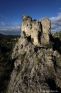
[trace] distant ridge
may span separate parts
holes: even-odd
[[[0,35],[4,35],[2,34],[0,33]]]

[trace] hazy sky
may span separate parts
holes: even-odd
[[[61,29],[61,0],[0,0],[0,33],[9,34],[19,34],[20,32],[21,19],[23,14],[27,14],[31,16],[33,20],[34,19],[38,19],[38,20],[42,18],[47,16],[48,17],[50,18],[52,24],[51,28],[52,26],[51,30],[54,31],[60,31]]]

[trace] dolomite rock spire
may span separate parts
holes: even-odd
[[[41,21],[42,28],[42,32],[41,43],[45,43],[43,44],[48,43],[49,43],[50,39],[51,29],[51,20],[50,22],[49,18],[45,17],[47,18],[43,18]]]
[[[11,74],[10,81],[8,86],[7,91],[6,93],[42,93],[44,91],[47,93],[51,93],[51,91],[57,90],[57,86],[60,90],[61,88],[61,73],[60,75],[61,71],[61,55],[55,50],[54,52],[53,48],[47,48],[47,49],[44,47],[37,47],[43,45],[47,43],[49,43],[50,39],[49,35],[50,37],[51,24],[50,20],[47,18],[43,18],[41,21],[33,20],[32,19],[30,16],[26,15],[25,14],[22,18],[22,31],[21,36],[18,40],[13,50],[13,52],[11,56],[12,60],[13,64],[14,62],[14,67],[12,72]],[[31,41],[32,38],[34,41],[33,43],[29,41]],[[58,59],[60,60],[57,60]]]
[[[25,14],[24,16],[23,14],[22,21],[22,32],[26,32],[25,33],[27,37],[30,36],[31,38],[32,40],[33,38],[33,44],[39,46],[43,44],[43,45],[47,43],[49,43],[50,39],[49,34],[50,36],[51,28],[51,20],[50,22],[49,18],[45,17],[47,18],[43,18],[41,21],[35,20],[31,20],[33,19],[29,16]]]

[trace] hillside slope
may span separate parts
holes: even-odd
[[[37,38],[36,42],[34,36],[32,40],[32,38],[31,33],[30,35],[27,31],[26,33],[27,30],[22,31],[21,36],[15,46],[13,50],[12,57],[11,55],[12,59],[12,62],[14,62],[14,68],[11,74],[11,79],[7,89],[7,93],[40,93],[47,92],[45,93],[57,92],[61,93],[61,56],[59,52],[53,49],[53,44],[51,42],[50,34],[44,34],[43,31],[39,30],[43,33],[41,34],[40,35],[39,37],[43,38],[40,40],[44,41],[44,37],[41,37],[44,35],[48,37],[48,43],[44,42],[43,41],[43,45],[39,40],[39,43],[38,43],[39,38]],[[28,18],[29,20],[28,16],[25,16],[27,21],[28,24]],[[49,27],[45,27],[48,28],[47,30],[50,31],[51,30],[48,30],[51,27],[47,26]],[[31,26],[30,25],[26,26],[28,27],[27,29],[29,30],[30,28],[27,26]],[[35,34],[37,33],[36,37],[38,35],[37,31],[36,30]],[[45,25],[42,25],[42,29],[45,26]],[[36,27],[36,24],[33,25]],[[46,30],[45,28],[44,28],[45,32]],[[45,24],[45,22],[43,23]],[[24,28],[26,28],[25,26]]]
[[[0,93],[6,93],[5,90],[6,92],[7,85],[9,81],[10,75],[13,68],[13,65],[10,58],[12,53],[13,48],[15,45],[15,44],[17,41],[19,37],[18,35],[14,36],[10,35],[6,35],[0,34]]]

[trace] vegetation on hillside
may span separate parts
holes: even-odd
[[[13,64],[11,58],[10,60],[12,52],[12,51],[19,37],[18,35],[13,36],[15,35],[1,35],[0,33],[0,93],[5,93],[5,91],[7,88],[7,86],[9,82],[10,76],[11,71],[12,73],[13,68]],[[52,34],[51,39],[51,43],[50,44],[46,44],[45,47],[46,48],[54,48],[52,49],[59,51],[57,52],[61,53],[61,31],[59,32],[55,32],[57,33]],[[36,62],[38,65],[41,61],[41,59],[37,59],[37,62]],[[24,57],[26,53],[24,52],[25,53],[21,55],[20,53],[21,58],[23,55]],[[31,41],[33,42],[33,38]],[[29,41],[29,38],[28,39]]]
[[[61,54],[61,31],[59,32],[57,32],[53,34],[52,33],[51,42],[53,42],[53,49],[56,50]]]
[[[61,31],[59,32],[57,32],[53,34],[54,39],[55,38],[57,38],[61,39]]]
[[[5,93],[6,88],[7,90],[8,81],[9,83],[10,74],[13,68],[13,66],[10,58],[11,58],[12,51],[14,46],[15,46],[15,44],[17,41],[19,37],[20,36],[14,35],[16,36],[10,35],[1,35],[0,33],[0,93]]]

